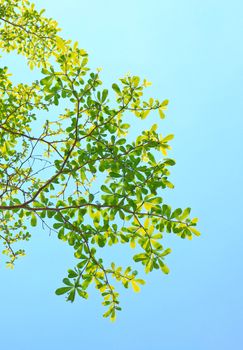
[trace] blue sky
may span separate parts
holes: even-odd
[[[72,266],[72,252],[61,242],[39,228],[33,231],[33,238],[26,248],[28,255],[18,262],[14,271],[6,270],[1,263],[0,319],[1,349],[35,350],[52,349],[119,349],[214,350],[242,349],[243,339],[243,293],[242,270],[243,233],[241,222],[243,215],[243,203],[242,178],[243,166],[242,151],[243,127],[242,70],[243,66],[242,25],[243,1],[206,0],[202,1],[125,0],[121,2],[92,0],[70,0],[66,2],[41,0],[35,0],[36,5],[47,9],[47,14],[57,20],[62,28],[64,37],[79,41],[80,45],[89,52],[91,67],[103,67],[102,77],[105,85],[109,86],[127,72],[144,77],[153,82],[149,92],[152,97],[168,98],[170,102],[166,120],[162,121],[157,117],[147,118],[142,127],[147,128],[157,120],[162,134],[175,133],[171,155],[178,162],[172,171],[172,179],[176,187],[165,195],[167,202],[176,206],[193,208],[193,215],[199,217],[202,236],[189,242],[168,236],[167,243],[174,251],[167,260],[172,272],[167,276],[156,272],[147,276],[147,283],[139,294],[124,290],[121,296],[123,310],[114,324],[102,318],[102,307],[98,295],[93,292],[88,301],[80,300],[73,304],[66,303],[62,297],[56,297],[54,293],[67,269]],[[3,64],[7,63],[19,79],[25,79],[22,59],[2,59]],[[133,130],[139,129],[138,121],[133,118]]]

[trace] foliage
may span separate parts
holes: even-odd
[[[135,76],[126,76],[112,86],[112,90],[103,89],[99,71],[90,73],[87,53],[75,43],[65,40],[58,35],[60,30],[53,19],[48,19],[26,0],[0,0],[0,45],[3,52],[14,51],[26,57],[30,69],[39,68],[43,77],[30,84],[12,84],[7,67],[0,68],[0,153],[1,157],[0,172],[0,231],[8,266],[12,268],[16,259],[24,254],[24,249],[14,249],[14,244],[29,240],[31,236],[28,227],[35,227],[40,223],[56,233],[59,239],[69,244],[73,249],[77,264],[73,269],[68,270],[68,277],[63,280],[64,286],[56,291],[57,295],[66,294],[69,301],[73,302],[76,295],[88,298],[87,288],[92,282],[100,292],[108,309],[103,316],[114,319],[119,306],[118,294],[112,283],[112,279],[118,281],[126,288],[131,287],[137,293],[143,281],[132,267],[123,268],[113,263],[108,267],[99,256],[106,245],[127,244],[133,249],[137,246],[133,261],[143,265],[147,273],[159,268],[166,274],[170,271],[164,261],[171,249],[164,249],[161,242],[163,232],[171,232],[180,237],[190,239],[199,233],[195,228],[197,219],[189,219],[190,208],[172,210],[162,199],[161,190],[174,187],[169,180],[169,169],[176,162],[166,156],[173,135],[163,136],[157,132],[156,124],[129,143],[126,137],[130,125],[124,121],[129,112],[139,119],[144,119],[153,111],[157,111],[162,120],[169,100],[159,101],[151,98],[147,101],[142,100],[144,90],[150,83]],[[70,106],[57,116],[52,107],[59,105]],[[40,132],[36,126],[41,119],[44,123]],[[48,111],[48,120],[42,118]]]

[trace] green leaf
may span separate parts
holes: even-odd
[[[68,296],[67,300],[73,302],[74,302],[75,298],[75,289],[74,288],[72,289],[71,290]]]
[[[177,209],[172,213],[171,218],[172,220],[172,218],[176,218],[181,215],[182,211],[182,210],[183,209],[179,208]]]
[[[31,222],[30,220],[31,226],[35,227],[36,225],[37,227],[37,219],[34,213],[31,213]]]
[[[85,299],[88,299],[88,293],[79,288],[78,287],[77,291],[79,295],[80,296]]]
[[[163,263],[163,261],[162,260],[158,260],[160,267],[163,273],[168,274],[170,271],[167,265]]]
[[[76,272],[70,269],[68,271],[68,277],[71,278],[77,277],[78,275]]]
[[[121,175],[114,172],[110,172],[109,175],[110,176],[114,178],[118,178],[123,177]]]
[[[110,193],[108,194],[112,193],[109,188],[106,187],[108,186],[102,185],[101,188],[102,191],[106,193]]]
[[[133,257],[133,260],[136,262],[142,261],[147,259],[146,255],[142,253],[140,254],[138,254]]]
[[[119,95],[121,93],[120,89],[118,85],[114,83],[113,85],[112,83],[112,89]]]
[[[112,312],[112,309],[108,309],[108,311],[103,314],[103,317],[106,318],[110,316]]]
[[[66,293],[69,292],[72,287],[64,287],[57,289],[55,292],[56,295],[61,295]]]
[[[73,285],[68,278],[64,278],[63,281],[63,283],[69,286],[73,286]]]
[[[46,86],[46,87],[50,87],[53,81],[54,76],[53,78],[53,76],[48,76],[44,78],[40,81],[40,84]]]
[[[106,88],[104,91],[103,89],[102,96],[102,102],[106,102],[105,101],[108,95],[108,91]]]
[[[172,250],[170,248],[166,248],[168,249],[164,250],[161,256],[164,256],[162,257],[166,256],[171,253]]]
[[[165,265],[161,267],[161,270],[166,274],[168,274],[170,271],[167,265],[163,264]]]
[[[185,209],[180,217],[181,222],[182,221],[189,216],[189,215],[191,211],[191,207],[190,209],[189,207]]]

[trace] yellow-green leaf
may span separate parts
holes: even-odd
[[[151,211],[150,210],[153,206],[153,204],[146,202],[148,203],[144,203],[144,206],[147,211]]]
[[[193,232],[196,236],[200,236],[200,232],[196,229],[194,227],[190,227],[191,232]]]
[[[136,246],[136,243],[134,239],[133,238],[130,242],[130,246],[133,250]]]
[[[159,108],[159,114],[161,119],[164,119],[165,117],[165,115],[162,109],[163,108]]]
[[[148,234],[151,235],[154,231],[154,226],[152,225],[150,225],[148,229]]]
[[[140,288],[138,284],[137,285],[137,281],[136,283],[133,279],[131,282],[132,287],[135,293],[136,292],[140,292]]]
[[[163,265],[162,267],[161,265],[161,270],[166,274],[168,274],[170,271],[168,266],[164,264]]]
[[[144,226],[146,228],[148,228],[149,227],[150,219],[148,217],[145,219]]]

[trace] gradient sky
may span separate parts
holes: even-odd
[[[166,120],[162,121],[157,117],[147,118],[142,128],[147,128],[157,120],[162,134],[175,133],[171,155],[178,163],[172,170],[172,179],[176,187],[165,195],[165,200],[174,206],[193,207],[192,215],[199,217],[202,236],[191,241],[168,236],[167,243],[174,250],[167,260],[171,273],[167,276],[157,272],[147,275],[147,283],[138,294],[123,289],[121,296],[123,309],[114,323],[102,318],[103,309],[99,296],[93,291],[88,301],[78,300],[74,304],[66,303],[63,298],[54,295],[54,290],[58,287],[68,268],[73,266],[72,251],[61,242],[40,228],[32,229],[33,235],[32,242],[26,246],[27,256],[17,262],[15,270],[6,270],[2,263],[0,271],[0,346],[1,350],[62,350],[66,349],[135,350],[157,349],[174,350],[241,350],[243,346],[243,232],[241,223],[243,216],[243,188],[242,184],[243,160],[242,155],[243,125],[242,70],[243,66],[242,25],[243,2],[219,0],[169,0],[124,0],[120,2],[108,0],[71,0],[63,2],[59,0],[36,0],[37,7],[46,8],[48,16],[55,18],[63,29],[63,36],[78,41],[89,53],[91,67],[103,67],[102,77],[105,85],[109,86],[127,72],[144,77],[153,82],[149,92],[152,97],[169,98],[170,102]],[[1,65],[7,64],[18,79],[28,79],[25,72],[23,59],[9,58],[3,58]],[[138,119],[132,118],[133,130],[139,129]]]

